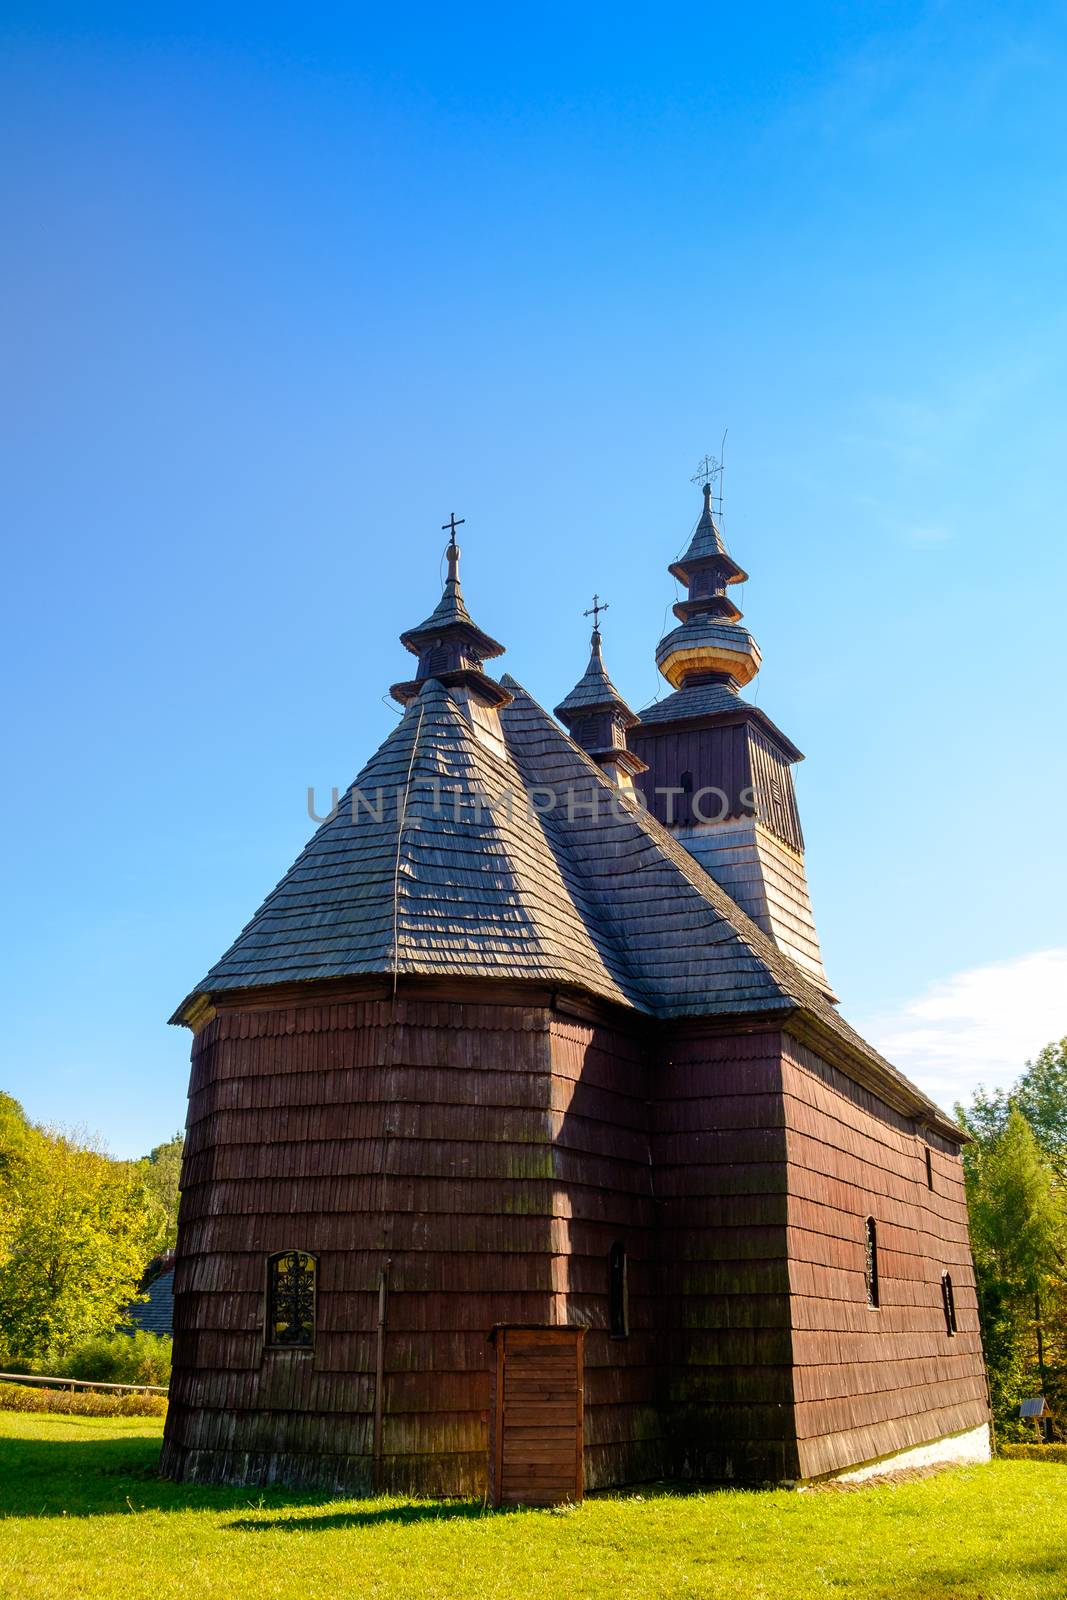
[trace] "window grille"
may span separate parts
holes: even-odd
[[[317,1278],[317,1257],[301,1250],[290,1250],[270,1256],[267,1262],[267,1314],[266,1343],[272,1347],[311,1348],[314,1337]]]
[[[865,1222],[865,1280],[867,1305],[876,1309],[879,1305],[879,1280],[877,1234],[875,1220],[869,1216]]]

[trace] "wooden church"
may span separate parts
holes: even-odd
[[[461,590],[454,524],[441,602],[400,640],[418,664],[392,691],[404,714],[237,940],[175,1013],[194,1035],[174,1302],[174,1373],[162,1466],[175,1478],[399,1490],[538,1503],[581,1496],[583,1489],[663,1479],[777,1483],[988,1455],[987,1400],[960,1162],[961,1130],[843,1021],[824,972],[810,903],[792,771],[801,751],[743,693],[761,660],[730,591],[745,575],[724,547],[710,487],[686,553],[670,567],[684,594],[655,656],[671,692],[638,716],[607,675],[596,625],[588,669],[551,717],[515,680],[485,671],[504,648],[472,621]]]

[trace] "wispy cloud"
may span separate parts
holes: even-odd
[[[1015,1081],[1026,1063],[1044,1044],[1067,1034],[1067,948],[1056,948],[966,970],[934,983],[925,993],[892,1011],[870,1019],[860,1028],[874,1045],[936,1101],[948,1110],[956,1100],[966,1101],[976,1084],[1005,1088]]]

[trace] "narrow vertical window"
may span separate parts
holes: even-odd
[[[953,1285],[951,1276],[947,1271],[942,1274],[941,1281],[941,1291],[947,1336],[954,1336],[957,1331],[957,1324]]]
[[[933,1190],[934,1186],[933,1175],[931,1150],[928,1144],[924,1146],[926,1178],[927,1186],[929,1190]]]
[[[317,1257],[301,1250],[290,1250],[270,1256],[267,1261],[267,1309],[266,1342],[269,1347],[308,1348],[313,1344],[315,1321],[317,1277]]]
[[[610,1334],[613,1339],[623,1339],[629,1335],[628,1272],[626,1246],[619,1240],[611,1245],[609,1253],[609,1280]]]
[[[879,1304],[879,1277],[877,1235],[875,1220],[868,1216],[865,1222],[865,1282],[867,1305],[876,1309]]]

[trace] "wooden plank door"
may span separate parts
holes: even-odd
[[[499,1328],[495,1334],[497,1363],[490,1451],[490,1481],[493,1504],[552,1504],[583,1499],[583,1329],[545,1327],[541,1328]]]

